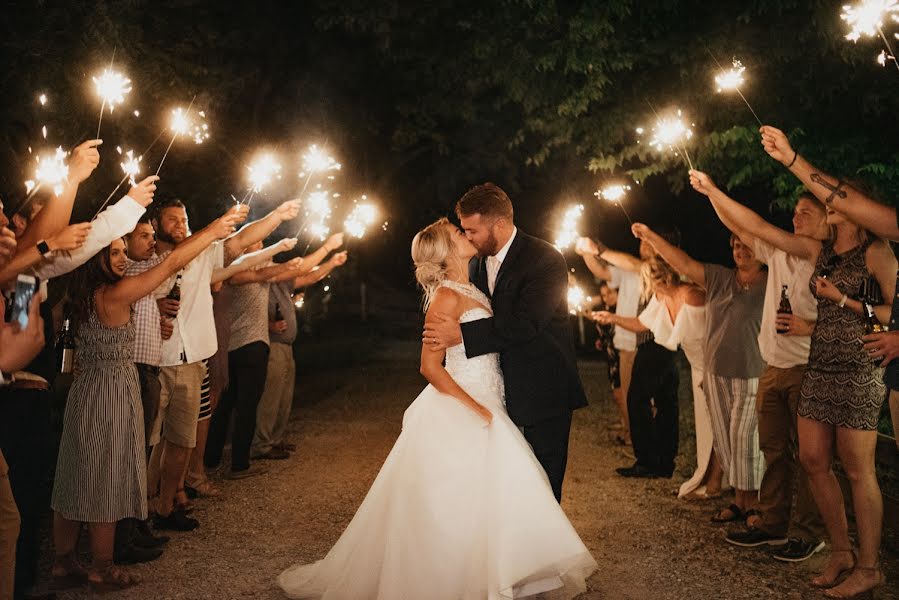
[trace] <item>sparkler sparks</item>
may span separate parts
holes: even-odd
[[[739,60],[733,59],[731,69],[723,70],[715,77],[715,81],[717,88],[717,92],[728,91],[733,91],[737,93],[744,102],[759,124],[762,125],[762,122],[739,88],[746,82],[743,75],[746,69]]]
[[[318,173],[333,170],[340,170],[342,165],[313,143],[302,157],[302,170],[300,174],[300,178],[309,176],[314,173]]]
[[[580,218],[584,210],[583,204],[578,204],[572,206],[565,212],[561,227],[558,233],[554,244],[557,249],[562,250],[573,245],[580,236],[577,230]]]
[[[258,156],[247,168],[249,173],[248,177],[251,189],[253,193],[257,193],[269,185],[274,178],[280,178],[281,165],[273,155],[268,153]]]
[[[622,204],[622,201],[631,189],[630,185],[622,184],[610,184],[595,192],[595,196],[600,199],[603,199],[618,205],[630,223],[633,224],[633,222]]]
[[[588,302],[588,298],[582,289],[577,285],[570,285],[568,289],[567,300],[570,314],[577,315],[585,310],[586,304]]]
[[[120,73],[108,68],[98,77],[93,77],[96,93],[101,99],[101,105],[97,133],[96,137],[99,138],[104,110],[108,105],[110,114],[114,111],[115,106],[124,102],[124,97],[132,91],[131,80]]]
[[[887,53],[881,53],[876,60],[884,67],[887,59],[892,60],[899,70],[899,65],[888,39],[883,32],[884,21],[888,17],[895,22],[899,22],[899,0],[862,0],[854,6],[844,5],[841,17],[851,28],[845,38],[856,43],[862,37],[873,37],[878,34],[886,47]]]
[[[658,151],[663,152],[668,149],[679,150],[683,152],[686,161],[690,169],[693,170],[693,165],[686,148],[686,143],[693,137],[693,132],[683,119],[681,110],[676,110],[676,116],[668,116],[666,117],[658,116],[656,124],[652,130],[653,136],[650,141],[650,145]]]
[[[38,100],[41,105],[41,106],[45,106],[48,100],[48,98],[46,94],[42,93],[38,96]]]
[[[193,103],[193,99],[187,109],[177,108],[172,110],[169,128],[172,133],[172,138],[161,160],[156,172],[157,176],[170,150],[176,139],[180,136],[191,136],[197,145],[201,144],[210,137],[208,125],[205,122],[205,111],[196,112],[201,121],[196,121],[191,120],[190,113]]]
[[[367,198],[364,194],[361,199],[364,203],[357,203],[349,214],[344,222],[344,231],[348,235],[357,238],[363,238],[368,229],[373,225],[378,217],[378,212],[374,204],[366,203]]]
[[[122,169],[125,176],[130,182],[132,186],[136,185],[136,177],[140,172],[141,167],[139,162],[142,160],[142,156],[134,157],[134,150],[129,150],[124,153],[124,161],[120,163]]]
[[[32,186],[31,191],[35,191],[39,187],[49,187],[53,189],[54,194],[59,195],[61,194],[68,175],[68,166],[66,163],[67,152],[63,151],[61,147],[57,147],[52,155],[39,155],[36,157],[37,165],[35,172],[35,180],[37,184]],[[28,188],[28,182],[26,182],[26,188]]]

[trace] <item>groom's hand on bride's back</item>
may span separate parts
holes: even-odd
[[[441,313],[434,313],[429,321],[425,323],[423,338],[423,343],[430,348],[434,350],[444,350],[462,343],[462,335],[458,320],[448,315]]]

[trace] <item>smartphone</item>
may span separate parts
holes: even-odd
[[[23,330],[27,328],[29,320],[29,310],[32,299],[39,286],[38,278],[30,275],[20,274],[17,279],[12,308],[11,322],[17,322]]]

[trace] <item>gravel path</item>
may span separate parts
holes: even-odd
[[[311,562],[324,556],[353,515],[398,434],[402,413],[424,385],[417,371],[418,345],[411,343],[380,343],[363,362],[335,370],[336,346],[303,349],[309,358],[298,379],[300,404],[295,410],[289,437],[300,449],[290,460],[269,463],[270,471],[261,477],[237,482],[221,481],[222,499],[197,502],[194,514],[202,523],[198,532],[175,534],[163,556],[156,562],[134,568],[146,578],[143,585],[108,597],[126,599],[167,598],[248,598],[283,599],[273,580],[278,573],[296,561]],[[626,450],[612,443],[606,427],[615,419],[602,363],[585,362],[581,366],[591,405],[575,414],[563,507],[601,567],[591,579],[584,599],[663,599],[672,598],[786,599],[821,598],[803,583],[824,562],[825,552],[801,565],[786,565],[769,559],[763,551],[737,549],[722,541],[725,530],[708,522],[713,506],[676,501],[674,491],[692,471],[691,402],[682,400],[682,451],[674,480],[632,481],[615,476],[613,468],[632,462]],[[899,577],[895,538],[886,540],[884,561],[894,586]],[[324,357],[332,361],[331,368],[307,374],[308,364],[326,364]],[[879,591],[878,598],[899,598],[898,587]],[[62,594],[61,598],[86,598],[84,590]],[[682,398],[689,398],[686,382],[682,382]]]

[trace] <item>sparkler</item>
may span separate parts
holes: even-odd
[[[364,195],[360,198],[364,203],[356,203],[353,209],[349,214],[344,222],[344,232],[348,235],[360,239],[364,236],[368,228],[374,224],[377,218],[378,214],[376,207],[372,204],[364,202],[368,197]]]
[[[672,116],[662,117],[657,115],[657,121],[652,130],[653,136],[649,144],[661,153],[666,149],[673,149],[682,151],[688,166],[691,170],[694,168],[691,160],[686,148],[686,142],[692,138],[693,132],[691,128],[687,126],[683,119],[681,110],[677,110],[676,116]]]
[[[24,181],[27,196],[17,210],[17,214],[22,212],[42,187],[50,187],[57,196],[61,194],[68,177],[68,166],[66,162],[67,152],[63,151],[61,147],[57,147],[52,155],[39,155],[35,157],[37,164],[34,174],[34,178]]]
[[[42,93],[38,96],[38,100],[41,105],[41,106],[45,106],[48,100],[46,93]]]
[[[578,315],[582,313],[590,299],[579,286],[575,284],[571,284],[568,289],[567,300],[570,314],[574,315]]]
[[[110,114],[114,111],[116,104],[121,104],[124,100],[125,95],[131,92],[131,80],[120,73],[112,70],[111,65],[110,68],[105,69],[99,77],[93,77],[96,91],[98,96],[102,99],[97,134],[95,137],[99,138],[104,110],[108,105]]]
[[[247,200],[247,206],[251,203],[254,195],[269,185],[274,178],[280,178],[281,165],[272,154],[265,153],[257,157],[247,168],[249,173],[248,177],[250,188],[242,200]],[[238,205],[242,202],[238,200]]]
[[[631,186],[624,184],[611,184],[598,191],[594,194],[597,198],[606,200],[614,204],[617,204],[624,214],[631,225],[633,225],[633,222],[628,213],[623,206],[622,201],[627,194],[627,192],[631,190]]]
[[[733,59],[731,69],[723,70],[715,77],[715,81],[717,88],[717,92],[728,91],[735,91],[744,102],[761,127],[763,123],[756,113],[740,89],[745,81],[743,75],[745,68],[739,60]]]
[[[142,156],[134,156],[134,150],[129,150],[123,153],[121,147],[117,147],[117,152],[124,157],[124,161],[119,163],[124,175],[117,185],[100,206],[94,214],[92,220],[100,213],[124,183],[129,180],[131,186],[136,185],[136,176],[140,173]]]
[[[883,22],[888,15],[894,22],[899,22],[899,0],[862,0],[855,6],[844,5],[841,17],[852,28],[845,38],[856,43],[862,37],[873,37],[877,33],[884,42],[889,55],[882,53],[878,58],[878,63],[885,66],[886,59],[891,59],[899,70],[899,64],[889,42],[883,31]]]
[[[340,170],[342,165],[313,143],[301,157],[302,163],[302,169],[299,173],[299,178],[305,178],[305,182],[300,194],[301,195],[305,192],[312,178],[315,174],[329,171]]]
[[[172,133],[172,138],[162,158],[155,174],[158,175],[165,160],[172,146],[179,135],[190,135],[193,137],[195,144],[201,144],[210,137],[208,126],[205,122],[205,115],[204,111],[198,111],[197,116],[201,118],[204,122],[195,122],[191,120],[190,113],[195,97],[193,98],[186,110],[179,107],[172,111],[171,119],[169,129]]]
[[[309,194],[308,200],[306,202],[306,216],[295,237],[298,237],[306,227],[310,220],[316,219],[315,223],[309,225],[309,230],[313,236],[323,239],[331,232],[327,222],[331,215],[330,201],[329,196],[330,192],[323,190],[319,190]]]
[[[577,231],[579,220],[584,210],[583,204],[578,204],[572,206],[565,212],[561,227],[558,233],[554,244],[557,249],[562,250],[573,245],[580,236]]]

